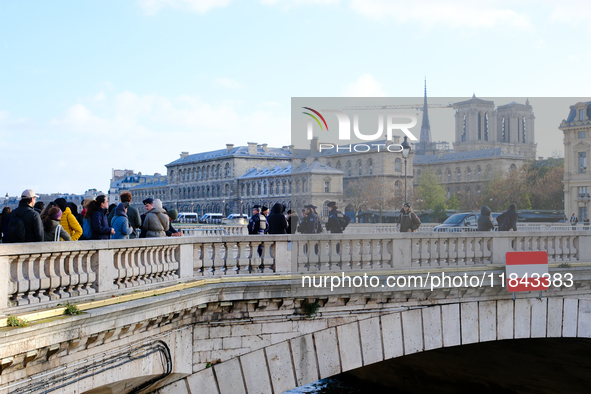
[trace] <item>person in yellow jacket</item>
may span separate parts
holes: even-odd
[[[70,209],[67,205],[67,201],[63,198],[57,198],[54,202],[63,212],[60,222],[60,224],[63,228],[70,236],[72,241],[78,240],[81,236],[83,232],[82,228],[79,223],[76,217],[72,213]]]

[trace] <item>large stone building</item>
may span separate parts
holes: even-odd
[[[524,105],[514,102],[496,107],[493,101],[479,99],[474,95],[471,99],[453,104],[455,115],[455,139],[453,151],[448,150],[444,143],[432,143],[430,126],[427,113],[428,108],[425,89],[425,101],[423,111],[423,125],[421,131],[421,140],[415,146],[418,152],[414,156],[414,185],[417,186],[422,172],[429,168],[437,174],[448,198],[455,193],[465,201],[477,201],[480,193],[485,190],[487,184],[496,174],[505,173],[520,167],[529,159],[534,159],[536,152],[535,134],[533,110],[527,99]]]
[[[591,175],[587,165],[591,152],[591,102],[579,102],[574,105],[570,106],[570,111],[567,119],[562,121],[559,128],[564,133],[564,192],[565,214],[570,217],[571,213],[576,213],[581,220],[587,217],[590,200]]]

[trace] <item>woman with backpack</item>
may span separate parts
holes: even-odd
[[[43,223],[44,235],[44,242],[60,241],[60,239],[66,241],[71,241],[70,235],[60,224],[62,216],[62,212],[60,208],[56,206],[54,206],[49,209],[45,210],[41,218]]]
[[[65,198],[57,198],[54,202],[59,208],[62,212],[62,218],[60,224],[71,237],[72,241],[76,241],[82,236],[83,230],[75,216],[72,212]]]
[[[111,223],[113,228],[115,232],[110,239],[129,239],[129,235],[133,232],[133,228],[129,225],[129,221],[127,215],[127,209],[123,203],[120,203],[115,210],[115,212]]]

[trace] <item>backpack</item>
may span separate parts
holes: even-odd
[[[91,240],[92,236],[92,231],[91,226],[90,219],[84,219],[83,222],[83,234],[82,236],[87,240]]]
[[[337,218],[339,222],[340,228],[341,226],[341,231],[344,231],[346,227],[347,227],[351,220],[348,216],[345,215],[340,212],[337,212]]]
[[[22,216],[13,214],[10,218],[9,222],[8,222],[5,236],[5,240],[4,242],[8,243],[12,243],[25,242],[26,237],[25,236],[26,232],[25,228],[25,224]]]
[[[497,217],[498,229],[498,231],[508,231],[509,223],[509,219],[507,213],[505,213],[507,212],[503,213]]]

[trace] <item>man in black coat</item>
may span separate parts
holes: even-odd
[[[33,208],[36,200],[39,196],[34,193],[32,189],[27,189],[22,193],[19,205],[10,215],[7,227],[8,234],[5,234],[4,242],[10,243],[21,242],[42,242],[44,238],[43,225],[40,216]]]
[[[282,212],[283,210],[283,206],[281,203],[277,203],[272,206],[271,214],[267,218],[268,230],[268,234],[287,234],[287,230],[288,224],[286,219]]]
[[[252,210],[252,215],[248,225],[248,229],[249,235],[264,235],[267,229],[267,224],[266,217],[260,213],[260,205],[255,205]]]
[[[330,208],[328,220],[326,224],[326,229],[331,233],[343,233],[344,228],[348,225],[350,219],[343,214],[342,212],[338,211],[338,207],[335,201],[331,201],[326,205]]]
[[[286,230],[287,235],[288,234],[295,234],[299,223],[299,216],[298,216],[296,211],[291,209],[287,211],[288,216],[287,217],[288,226]]]

